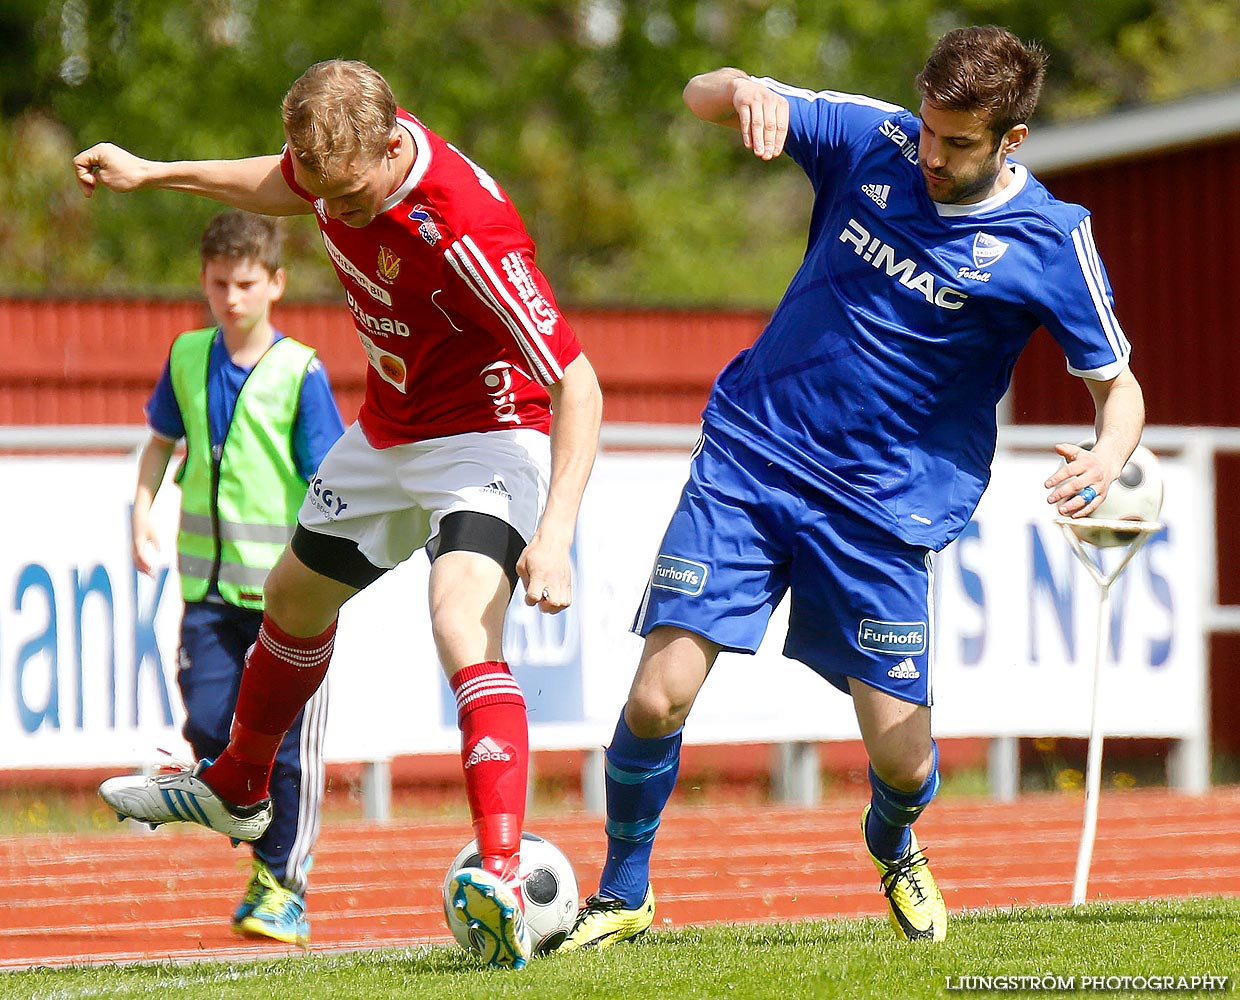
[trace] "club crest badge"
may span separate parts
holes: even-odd
[[[1008,244],[984,232],[978,232],[975,237],[972,249],[972,256],[975,267],[979,269],[985,268],[997,262],[1004,254],[1008,248]]]
[[[377,263],[378,274],[381,279],[390,283],[395,281],[400,271],[401,259],[389,248],[380,246]]]

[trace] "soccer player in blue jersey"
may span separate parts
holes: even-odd
[[[765,161],[787,152],[812,181],[814,197],[805,259],[761,336],[724,369],[712,390],[687,484],[660,547],[633,629],[646,638],[636,675],[606,758],[608,851],[597,894],[585,904],[563,948],[604,947],[646,931],[655,911],[648,870],[654,837],[676,779],[683,725],[719,651],[755,652],[774,608],[790,592],[790,620],[784,651],[851,695],[870,764],[871,799],[862,815],[862,831],[899,935],[914,940],[944,940],[948,913],[911,826],[935,795],[940,780],[931,721],[933,644],[932,558],[965,527],[988,481],[996,437],[996,409],[1020,352],[1036,328],[1045,326],[1062,346],[1070,373],[1083,378],[1095,405],[1097,444],[1091,451],[1066,442],[1055,447],[1062,460],[1043,485],[1059,514],[1080,518],[1095,510],[1138,441],[1145,417],[1142,393],[1128,366],[1130,347],[1113,312],[1111,292],[1084,208],[1056,200],[1013,156],[1026,136],[1044,73],[1045,53],[995,26],[953,30],[940,39],[917,79],[922,101],[917,114],[868,97],[798,89],[727,67],[691,79],[683,98],[698,118],[740,130],[744,146]]]

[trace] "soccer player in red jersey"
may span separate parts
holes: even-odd
[[[571,604],[570,551],[580,501],[596,452],[602,402],[596,377],[534,259],[534,245],[506,194],[483,169],[399,106],[383,76],[362,62],[334,60],[311,66],[286,94],[281,111],[287,143],[282,153],[241,159],[165,162],[142,159],[110,143],[94,145],[73,160],[78,183],[88,197],[101,185],[119,193],[152,188],[185,191],[266,215],[314,214],[370,364],[359,421],[331,448],[307,494],[293,539],[265,582],[266,612],[258,640],[248,656],[228,746],[217,759],[168,776],[109,778],[99,792],[119,814],[148,822],[192,821],[245,841],[261,836],[271,817],[267,783],[279,741],[329,668],[338,611],[347,600],[423,546],[432,560],[429,601],[437,652],[457,701],[467,795],[483,862],[458,873],[452,897],[482,958],[491,965],[521,968],[530,956],[516,871],[525,806],[529,740],[523,695],[502,657],[501,637],[507,604],[519,578],[528,603],[553,614]]]

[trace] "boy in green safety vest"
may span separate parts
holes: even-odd
[[[187,714],[184,733],[197,758],[215,758],[226,745],[247,649],[255,642],[262,621],[264,579],[291,536],[309,479],[344,428],[325,372],[312,349],[274,330],[269,310],[283,295],[286,275],[280,265],[281,235],[273,219],[230,210],[211,220],[201,240],[202,286],[217,326],[180,334],[173,342],[167,363],[145,409],[151,433],[141,455],[132,516],[134,564],[150,576],[160,548],[150,510],[178,440],[185,439],[186,455],[174,478],[183,492],[176,552],[184,605],[178,663],[178,682]],[[231,922],[236,933],[303,945],[310,938],[304,898],[324,786],[322,746],[328,694],[322,687],[281,742],[271,787],[275,817],[265,834],[253,843],[253,874]]]

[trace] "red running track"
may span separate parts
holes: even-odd
[[[230,851],[220,837],[197,828],[163,828],[154,833],[132,826],[133,833],[0,838],[0,967],[282,955],[299,948],[245,941],[232,935],[227,922],[249,873],[247,851]],[[664,818],[655,855],[656,928],[730,921],[752,922],[883,915],[886,906],[859,836],[860,792],[855,802],[813,808],[671,808]],[[318,845],[309,903],[313,932],[311,951],[337,951],[449,941],[439,902],[446,866],[470,834],[464,822],[409,821],[382,825],[350,822],[326,825]],[[919,822],[918,832],[950,910],[1069,903],[1082,822],[1083,799],[1077,795],[1026,795],[1014,804],[962,798],[939,800]],[[1160,791],[1104,792],[1088,893],[1090,899],[1121,900],[1200,895],[1240,895],[1240,853],[1234,843],[1240,824],[1240,789],[1198,798]],[[556,842],[574,861],[584,894],[595,888],[602,846],[601,819],[575,813],[535,819],[528,828]],[[730,899],[725,911],[716,904],[721,893]]]

